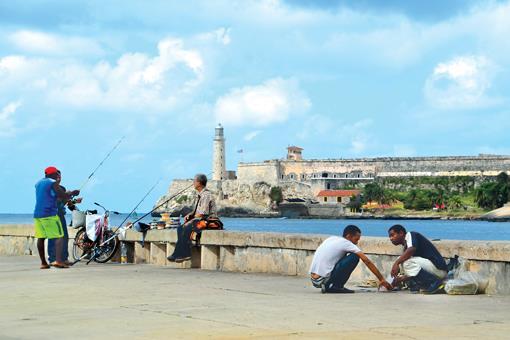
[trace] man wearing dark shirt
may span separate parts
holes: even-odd
[[[391,242],[395,245],[402,245],[404,248],[404,252],[393,265],[391,273],[392,277],[395,277],[394,285],[408,280],[408,284],[412,291],[416,291],[420,289],[427,293],[435,293],[441,290],[444,286],[444,279],[447,273],[447,266],[445,261],[435,246],[426,238],[421,234],[417,232],[407,232],[403,226],[399,225],[393,225],[388,231]],[[404,275],[397,277],[401,266]]]

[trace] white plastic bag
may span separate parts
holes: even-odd
[[[447,294],[454,295],[473,295],[479,293],[484,293],[489,281],[478,273],[468,271],[467,265],[467,261],[465,259],[458,257],[459,265],[454,271],[453,275],[453,279],[448,280],[445,285],[445,290]]]
[[[485,293],[485,291],[488,285],[488,279],[484,277],[480,274],[476,272],[475,272],[466,271],[459,274],[459,279],[466,281],[472,282],[476,282],[478,289],[477,288],[477,293],[481,294]]]
[[[452,295],[475,295],[478,290],[478,284],[474,281],[467,281],[460,279],[453,279],[447,281],[444,288],[447,294]]]
[[[91,241],[95,241],[100,232],[102,227],[103,227],[104,221],[104,215],[92,214],[90,215],[86,215],[86,232],[87,236]]]
[[[72,227],[76,229],[82,227],[86,225],[86,214],[84,211],[74,210],[72,212]]]

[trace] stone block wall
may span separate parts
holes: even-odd
[[[322,172],[341,173],[349,173],[353,171],[359,171],[367,175],[372,174],[381,177],[426,176],[494,176],[503,171],[510,172],[510,156],[496,156],[487,155],[483,156],[421,157],[391,157],[348,159],[305,160],[301,161],[279,160],[261,163],[240,163],[238,169],[238,180],[250,181],[252,179],[272,182],[281,180],[281,175],[286,176],[292,173],[298,176],[302,174],[309,175]]]
[[[124,238],[129,250],[128,258],[136,264],[149,264],[162,265],[178,268],[200,268],[204,270],[216,270],[236,272],[255,272],[308,277],[308,272],[315,250],[328,235],[292,234],[257,232],[207,231],[203,232],[201,247],[193,247],[192,260],[179,264],[168,262],[165,258],[174,250],[176,239],[176,230],[152,230],[147,233],[144,248],[140,246],[141,234],[129,230]],[[490,281],[486,291],[489,294],[503,294],[510,295],[510,241],[464,241],[442,240],[434,242],[441,254],[446,258],[458,255],[467,259],[471,271],[479,273]],[[36,255],[35,242],[33,236],[33,228],[30,224],[16,226],[0,226],[0,255]],[[363,237],[359,245],[385,276],[389,273],[393,263],[402,251],[400,247],[393,246],[387,238]],[[361,261],[351,277],[351,283],[376,278]],[[71,238],[74,233],[70,231]]]

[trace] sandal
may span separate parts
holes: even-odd
[[[50,265],[46,264],[41,264],[40,269],[50,269]]]
[[[66,269],[70,267],[64,263],[60,263],[56,262],[53,265],[53,267],[61,269]]]

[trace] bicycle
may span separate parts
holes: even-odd
[[[100,207],[104,210],[104,214],[98,215],[96,211],[90,210],[83,212],[85,219],[76,225],[78,229],[73,244],[73,257],[76,263],[87,258],[87,265],[92,261],[99,263],[106,263],[113,257],[119,247],[120,243],[116,233],[109,228],[109,213],[120,214],[115,211],[110,211],[98,203],[94,202],[94,204]]]

